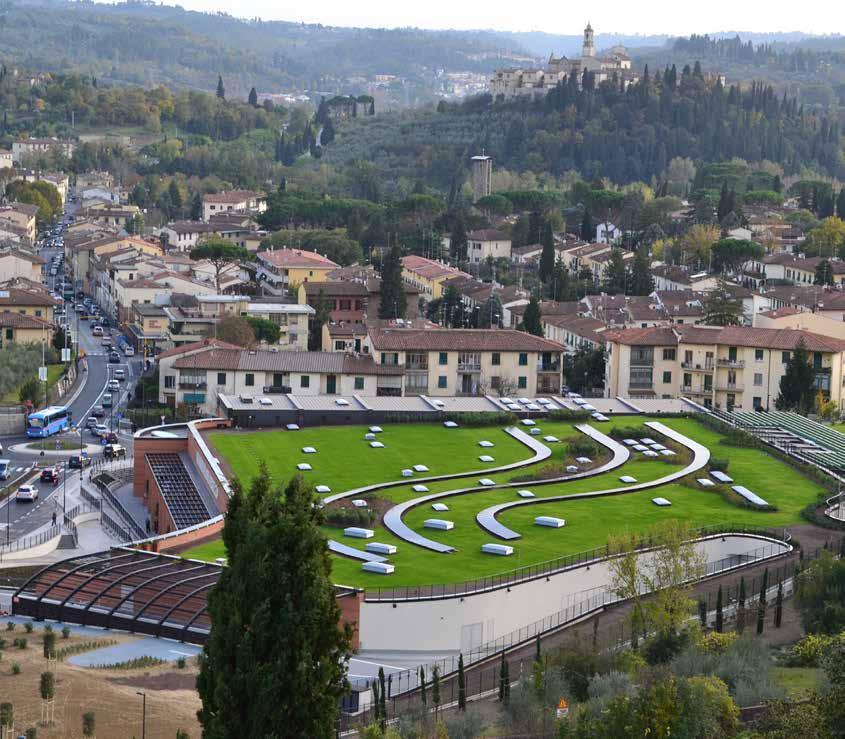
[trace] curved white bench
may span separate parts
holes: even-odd
[[[429,539],[419,534],[404,523],[403,516],[410,509],[439,499],[482,490],[488,491],[498,489],[521,488],[527,484],[523,481],[490,486],[476,486],[440,492],[417,498],[395,505],[386,512],[383,521],[385,527],[398,537],[410,543],[441,553],[456,551],[454,547]],[[581,479],[598,475],[618,467],[625,463],[631,455],[628,449],[603,433],[586,424],[582,424],[574,427],[579,431],[589,436],[612,451],[614,456],[608,462],[593,470],[551,479],[532,481],[531,486],[545,485]],[[526,435],[527,441],[536,443],[532,437]]]
[[[476,517],[476,521],[486,532],[505,540],[521,538],[520,534],[510,529],[498,521],[496,517],[503,511],[517,506],[565,500],[571,500],[627,493],[650,489],[673,482],[699,470],[703,469],[710,459],[710,452],[708,448],[657,421],[646,422],[649,428],[690,449],[694,455],[691,463],[682,469],[652,481],[599,491],[513,501],[491,506],[479,512]]]

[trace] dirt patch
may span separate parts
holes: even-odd
[[[137,670],[110,670],[76,667],[66,662],[59,662],[49,665],[42,655],[42,630],[27,635],[20,626],[13,632],[1,632],[7,643],[0,664],[0,696],[14,706],[16,737],[28,728],[37,726],[39,739],[62,739],[81,736],[82,716],[87,711],[95,712],[96,736],[117,738],[141,736],[142,712],[142,699],[135,691],[146,690],[146,736],[152,739],[171,739],[180,728],[192,738],[201,734],[196,715],[201,703],[194,686],[197,670],[194,659],[182,670],[171,664]],[[40,726],[41,704],[38,687],[41,673],[50,669],[55,675],[54,723],[49,726]],[[90,640],[90,636],[63,639],[60,634],[56,644],[58,648]],[[27,636],[29,647],[23,650],[10,646],[10,641],[17,636]],[[128,635],[108,635],[122,643],[133,641],[137,638]],[[20,674],[14,675],[12,669],[13,662],[20,666]]]

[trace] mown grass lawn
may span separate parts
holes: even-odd
[[[397,545],[398,553],[389,559],[397,566],[394,576],[386,577],[361,572],[360,562],[333,556],[335,581],[344,584],[370,587],[459,582],[500,573],[520,566],[538,563],[605,545],[609,537],[629,532],[642,532],[663,519],[681,519],[696,527],[728,523],[778,528],[800,521],[800,510],[817,498],[822,488],[787,465],[758,450],[724,445],[721,436],[692,419],[660,418],[661,422],[710,448],[712,456],[729,459],[729,475],[777,507],[777,511],[764,512],[738,506],[719,489],[703,490],[691,479],[650,490],[600,498],[529,504],[505,511],[499,520],[523,536],[512,543],[515,555],[507,558],[481,554],[480,545],[493,539],[476,524],[475,515],[488,505],[517,499],[516,488],[479,491],[446,498],[450,511],[436,514],[428,504],[408,511],[405,522],[428,537],[457,547],[457,553],[439,554],[402,542],[377,524],[375,540]],[[371,453],[411,453],[411,457],[381,456],[382,464],[371,469],[358,450],[353,454],[335,452],[335,441],[355,449],[353,442],[363,444],[363,427],[352,430],[333,428],[315,430],[306,442],[306,432],[271,432],[274,437],[284,436],[287,451],[281,453],[273,439],[250,440],[251,447],[236,442],[244,435],[222,434],[224,449],[216,437],[211,440],[232,468],[257,470],[256,451],[265,443],[288,458],[275,460],[274,474],[283,475],[300,460],[310,461],[322,474],[306,473],[314,484],[324,483],[323,474],[335,474],[335,491],[381,480],[396,479],[401,468],[418,461],[428,465],[433,473],[479,467],[477,440],[487,437],[497,444],[490,452],[499,464],[510,451],[518,458],[519,449],[507,449],[501,438],[512,441],[498,429],[460,429],[448,431],[439,426],[389,426],[380,437],[388,448],[379,450],[362,449],[365,460]],[[532,490],[538,498],[621,487],[618,477],[628,473],[642,482],[659,478],[679,468],[680,461],[648,460],[637,455],[619,469],[585,480],[545,485],[526,482],[518,487]],[[212,542],[187,552],[186,556],[208,559],[224,556],[221,542]],[[397,502],[416,497],[408,484],[373,494]],[[427,484],[433,493],[477,484],[477,477]],[[577,434],[571,424],[542,422],[542,430],[563,439]],[[432,516],[455,521],[455,528],[448,532],[423,529],[423,521]],[[567,519],[564,529],[546,529],[534,525],[535,516],[551,515]],[[647,417],[624,417],[596,427],[607,432],[611,426],[642,426]],[[343,538],[341,529],[326,527],[326,535],[363,549],[364,542]],[[497,482],[508,482],[515,476],[531,469],[488,475]],[[659,495],[673,502],[670,508],[658,508],[650,500]],[[309,443],[318,448],[317,455],[303,455],[299,449]],[[566,463],[569,458],[559,446],[553,461]],[[415,437],[428,446],[413,446]],[[642,435],[657,435],[643,428]]]
[[[48,392],[56,384],[63,374],[65,369],[65,364],[61,363],[47,365],[48,380],[47,378]],[[23,380],[18,387],[10,391],[4,396],[0,398],[0,402],[7,403],[16,403],[20,402],[20,389],[24,382]],[[39,396],[35,406],[42,408],[44,396],[43,394],[44,388],[43,383],[39,383]]]
[[[806,697],[818,688],[823,672],[820,668],[792,667],[776,667],[773,671],[775,681],[787,694],[790,699],[798,700]]]

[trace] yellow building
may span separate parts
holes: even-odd
[[[658,327],[605,332],[607,355],[605,386],[605,397],[648,398],[688,398],[702,405],[727,410],[773,409],[779,393],[779,385],[796,344],[803,340],[808,351],[814,374],[814,388],[843,409],[843,372],[845,360],[845,340],[803,330],[730,326],[721,328],[679,325],[665,328]]]
[[[0,251],[0,283],[17,278],[23,278],[41,284],[43,277],[43,267],[46,261],[41,257],[21,249],[12,248],[4,251]]]
[[[471,278],[468,274],[450,265],[423,257],[415,255],[410,255],[402,258],[402,277],[406,283],[418,289],[421,297],[427,301],[439,299],[444,289],[443,283],[448,280],[457,277]]]
[[[15,313],[40,319],[48,323],[53,324],[54,310],[60,303],[54,299],[45,291],[27,290],[0,286],[0,313]]]
[[[52,341],[53,325],[39,318],[18,313],[8,313],[0,312],[0,350],[11,343],[23,344],[48,342]]]
[[[340,266],[326,257],[314,252],[301,249],[285,248],[257,252],[256,277],[270,293],[279,296],[288,293],[295,295],[300,285],[312,281],[326,281],[328,273]]]

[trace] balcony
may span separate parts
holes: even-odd
[[[719,367],[724,367],[736,369],[741,369],[745,367],[745,362],[741,360],[725,358],[720,358],[716,360]]]
[[[561,366],[560,362],[538,362],[537,373],[559,373]]]
[[[718,383],[716,388],[718,391],[733,392],[744,392],[744,387],[742,384],[734,383]]]
[[[682,369],[690,371],[712,372],[714,369],[714,364],[711,362],[700,363],[690,362],[682,362],[681,365]]]
[[[682,394],[691,395],[710,395],[712,392],[712,388],[694,388],[691,386],[682,386],[681,390]]]
[[[264,394],[288,394],[292,392],[292,388],[289,386],[264,386],[262,390]]]
[[[205,380],[195,379],[179,379],[179,389],[200,389],[204,390],[207,386],[207,382]]]
[[[429,367],[428,362],[405,362],[405,369],[409,371],[428,371]]]
[[[653,381],[630,381],[629,384],[629,388],[633,390],[649,390],[653,389]]]
[[[481,371],[481,363],[473,361],[471,362],[458,362],[458,373],[477,373]]]

